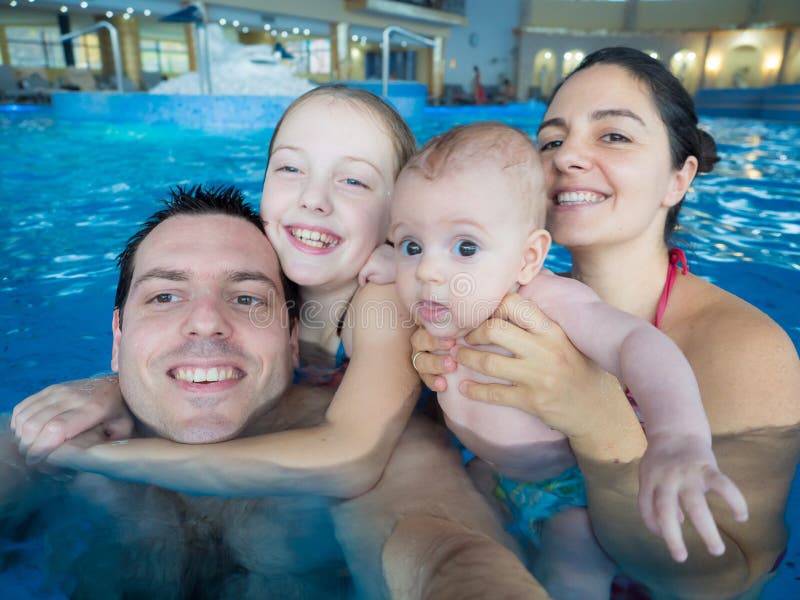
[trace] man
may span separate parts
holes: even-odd
[[[371,598],[386,594],[386,583],[397,597],[462,597],[483,587],[488,595],[502,586],[506,597],[544,597],[540,588],[511,553],[493,540],[504,535],[495,518],[470,484],[441,431],[424,422],[412,423],[377,486],[359,499],[331,507],[326,499],[304,496],[240,499],[194,497],[149,486],[115,482],[84,472],[65,483],[35,477],[14,463],[1,480],[5,512],[0,512],[0,536],[48,548],[49,580],[73,596],[146,595],[157,597],[347,597],[353,590],[346,563],[359,590]],[[293,296],[259,218],[234,190],[196,189],[178,191],[165,209],[155,214],[131,240],[121,258],[121,274],[113,322],[112,368],[119,372],[119,384],[140,434],[190,443],[206,443],[312,425],[321,421],[331,398],[330,391],[289,385],[297,358],[297,329],[293,325]],[[3,562],[35,563],[42,556],[17,550],[3,555]]]

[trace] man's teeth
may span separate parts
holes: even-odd
[[[239,379],[241,376],[238,371],[231,367],[214,367],[209,369],[195,368],[179,368],[175,373],[175,378],[184,381],[197,383],[202,382],[214,382],[232,379]]]
[[[557,203],[560,205],[588,204],[603,202],[605,196],[595,193],[582,191],[583,192],[564,192],[557,195]]]
[[[322,232],[303,229],[291,229],[290,231],[292,236],[307,245],[314,247],[334,247],[338,245],[339,241],[338,239]]]

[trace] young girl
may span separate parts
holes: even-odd
[[[260,211],[286,275],[299,286],[301,305],[300,337],[302,364],[297,375],[304,380],[340,384],[323,423],[315,427],[210,445],[187,446],[158,440],[133,439],[121,444],[100,444],[69,455],[66,466],[182,491],[228,496],[310,493],[338,497],[354,497],[371,488],[378,481],[414,406],[420,384],[410,364],[409,329],[399,326],[410,321],[397,313],[390,327],[378,320],[385,315],[367,308],[373,306],[399,306],[392,286],[369,285],[358,290],[358,273],[374,249],[386,239],[390,196],[397,173],[416,148],[412,132],[396,112],[376,96],[363,91],[337,86],[315,88],[297,99],[280,119],[271,142]],[[63,442],[102,422],[112,438],[127,437],[130,428],[115,377],[52,386],[20,403],[14,410],[12,424],[22,449],[31,461],[42,460]],[[58,451],[50,459],[59,462]]]

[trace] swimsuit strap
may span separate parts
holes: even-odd
[[[684,252],[678,248],[671,248],[669,251],[669,262],[666,280],[663,290],[658,303],[656,315],[653,324],[656,328],[660,328],[661,320],[666,309],[673,286],[677,276],[678,269],[677,265],[682,262],[682,269],[681,273],[684,275],[689,272],[688,262]]]

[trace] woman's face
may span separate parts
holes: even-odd
[[[311,99],[293,110],[283,122],[274,140],[262,194],[261,214],[267,225],[267,232],[288,278],[302,286],[334,286],[352,282],[374,249],[385,240],[388,226],[389,200],[392,188],[396,154],[389,136],[377,117],[348,101],[328,96],[321,96]]]
[[[647,87],[617,65],[596,65],[574,75],[560,89],[546,112],[538,136],[538,142],[544,166],[548,200],[548,227],[555,242],[569,248],[618,244],[643,236],[652,236],[655,243],[661,240],[668,207],[680,201],[683,195],[682,181],[671,165],[668,133]]]

